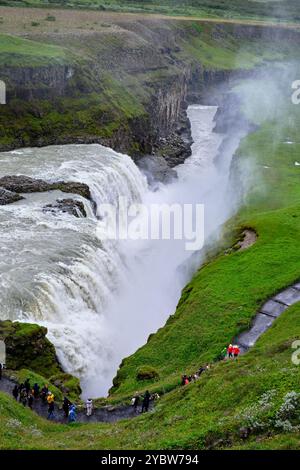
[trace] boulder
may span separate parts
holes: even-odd
[[[63,192],[77,194],[91,201],[91,195],[89,187],[85,183],[75,182],[63,182],[65,181],[49,182],[22,175],[10,175],[0,178],[0,187],[12,192],[19,193],[23,193],[44,192],[52,190],[59,190]]]
[[[13,203],[18,201],[24,199],[22,196],[14,192],[8,190],[4,188],[0,187],[0,205],[5,205]]]
[[[51,342],[46,338],[47,328],[33,324],[8,321],[0,321],[0,340],[4,341],[6,348],[6,367],[13,370],[24,369],[29,369],[47,378],[63,371],[57,359],[55,349]]]
[[[43,210],[46,212],[51,212],[55,214],[55,213],[60,212],[67,213],[76,217],[86,217],[87,215],[84,206],[84,204],[80,201],[75,200],[71,199],[63,199],[61,200],[57,200],[56,203],[46,205]]]

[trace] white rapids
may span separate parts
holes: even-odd
[[[201,253],[194,254],[186,250],[184,241],[149,240],[145,241],[102,241],[97,234],[97,220],[90,203],[80,197],[56,192],[27,194],[24,200],[0,208],[0,299],[1,305],[0,318],[40,323],[48,328],[48,337],[55,345],[58,357],[65,370],[79,377],[84,391],[83,395],[98,397],[106,394],[122,358],[132,353],[145,342],[149,334],[157,330],[175,310],[182,289],[201,262]],[[89,185],[93,199],[99,205],[106,202],[116,204],[119,196],[126,196],[129,203],[142,202],[147,205],[154,203],[205,203],[205,237],[207,241],[218,234],[218,229],[231,214],[234,206],[228,203],[229,170],[232,153],[226,156],[227,163],[220,170],[214,161],[224,136],[213,133],[216,107],[194,105],[188,109],[194,142],[191,156],[184,164],[177,167],[178,179],[167,185],[160,184],[156,191],[149,190],[145,177],[129,157],[99,145],[71,145],[21,149],[16,151],[0,153],[0,176],[20,174],[48,180],[80,181]],[[88,218],[79,218],[63,213],[52,214],[43,210],[44,206],[57,199],[67,197],[75,198],[84,202]]]

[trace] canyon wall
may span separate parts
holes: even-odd
[[[26,146],[38,146],[54,144],[97,142],[129,154],[135,158],[145,154],[161,154],[173,166],[188,156],[191,139],[185,110],[189,103],[200,101],[215,104],[220,99],[210,92],[218,86],[227,85],[232,79],[251,73],[251,67],[244,69],[237,63],[224,67],[222,63],[222,54],[235,51],[258,40],[287,46],[291,42],[297,46],[300,36],[299,31],[283,27],[279,28],[244,25],[156,19],[144,19],[127,16],[124,20],[118,16],[109,26],[100,31],[71,31],[22,34],[24,38],[43,44],[62,46],[71,53],[62,63],[51,62],[41,65],[22,65],[22,60],[15,66],[1,64],[0,69],[0,78],[7,83],[7,105],[0,108],[0,151]]]

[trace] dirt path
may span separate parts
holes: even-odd
[[[300,281],[282,291],[268,300],[261,308],[255,318],[250,329],[240,334],[233,342],[239,346],[242,354],[246,353],[256,342],[261,335],[266,332],[277,318],[289,307],[300,301]],[[104,422],[111,423],[124,419],[133,418],[137,416],[141,413],[141,408],[139,408],[137,414],[132,407],[133,406],[107,406],[94,409],[92,417],[87,417],[84,409],[79,407],[77,410],[77,422],[86,423]],[[33,410],[42,417],[47,418],[48,412],[48,405],[43,403],[41,399],[34,400]],[[5,372],[0,382],[0,391],[4,392],[12,396],[12,392],[15,382],[5,377]],[[55,415],[54,422],[67,423],[67,419],[64,414],[63,410],[56,405],[55,410]],[[154,406],[153,402],[149,405],[152,410]]]
[[[89,10],[54,8],[50,6],[49,8],[0,6],[0,15],[3,19],[0,25],[0,32],[3,33],[24,35],[41,33],[42,34],[52,31],[57,36],[58,33],[67,34],[78,32],[89,31],[90,34],[101,31],[107,34],[107,30],[115,32],[123,27],[126,28],[126,24],[144,21],[155,22],[175,22],[181,21],[218,24],[232,24],[258,26],[271,28],[300,29],[300,23],[286,23],[267,20],[218,18],[194,16],[170,16],[157,13],[142,13],[116,12]],[[48,15],[55,17],[55,21],[44,21]]]
[[[253,245],[256,241],[257,239],[257,235],[255,231],[251,229],[245,229],[243,232],[244,239],[239,242],[238,243],[238,251],[241,251],[246,249]]]
[[[122,419],[134,418],[141,413],[141,406],[138,409],[136,414],[132,406],[107,406],[99,408],[95,408],[91,417],[87,417],[84,409],[78,407],[77,412],[77,422],[84,423],[89,423],[102,422],[111,423],[116,422]],[[46,419],[48,415],[48,408],[47,404],[44,404],[40,398],[36,400],[34,400],[33,409],[38,415]],[[16,383],[4,375],[0,381],[0,391],[4,392],[12,396],[12,391]],[[55,414],[54,421],[60,423],[67,423],[68,421],[62,409],[60,409],[58,405],[55,405]],[[150,409],[153,409],[153,403],[150,403]]]
[[[300,283],[297,283],[292,286],[282,291],[270,299],[261,307],[252,324],[252,327],[247,331],[242,333],[235,339],[235,343],[239,345],[242,353],[244,353],[255,344],[258,339],[288,307],[300,301]]]

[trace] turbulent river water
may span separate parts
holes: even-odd
[[[55,345],[59,359],[65,370],[80,377],[84,395],[101,396],[106,395],[122,358],[132,353],[145,342],[149,334],[157,330],[175,310],[182,289],[201,262],[201,252],[186,251],[184,242],[179,240],[151,240],[135,241],[101,240],[97,228],[98,221],[90,203],[78,196],[71,196],[84,202],[88,218],[79,218],[60,212],[53,214],[43,210],[44,205],[69,196],[58,191],[46,193],[26,194],[24,200],[0,208],[0,301],[1,305],[0,318],[34,322],[48,327],[48,337]],[[178,179],[166,185],[159,184],[155,190],[148,188],[145,177],[129,157],[99,145],[72,145],[22,149],[0,154],[0,176],[20,174],[48,180],[80,181],[89,185],[93,199],[99,205],[104,202],[116,204],[119,196],[126,196],[129,203],[143,202],[147,207],[154,203],[205,204],[205,241],[218,236],[218,228],[232,214],[233,204],[228,203],[229,169],[234,146],[224,157],[220,169],[214,161],[224,136],[213,132],[216,108],[196,105],[188,109],[194,142],[191,157],[177,167]]]

